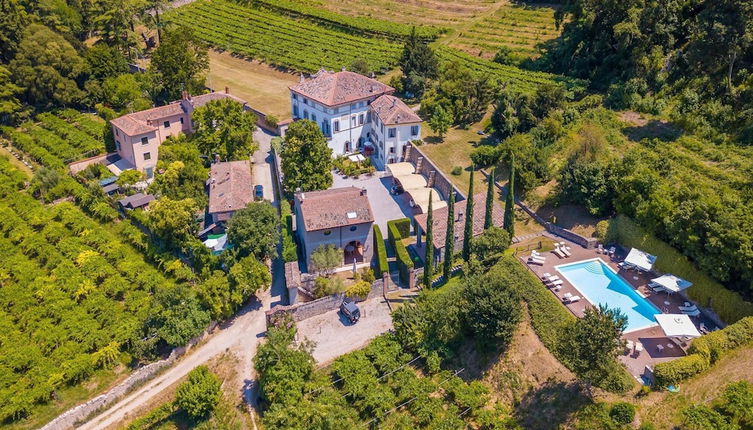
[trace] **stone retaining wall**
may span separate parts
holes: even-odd
[[[408,157],[405,161],[412,163],[414,166],[418,166],[418,158],[423,157],[420,168],[418,172],[428,179],[432,171],[435,172],[434,187],[442,193],[442,197],[446,200],[448,198],[450,190],[454,189],[456,193],[456,202],[465,200],[466,196],[464,192],[455,187],[446,175],[438,168],[432,162],[421,150],[418,146],[411,144],[407,144],[412,147],[410,148]]]
[[[175,348],[167,359],[161,360],[144,366],[135,371],[122,382],[105,393],[98,396],[63,413],[41,428],[41,430],[65,430],[72,429],[97,412],[112,405],[124,397],[142,383],[151,379],[159,372],[173,363],[212,332],[218,323],[212,323],[202,334],[190,340],[186,346]]]

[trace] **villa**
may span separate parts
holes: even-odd
[[[185,90],[181,100],[142,111],[130,113],[114,119],[110,121],[115,141],[117,155],[121,156],[122,170],[133,169],[146,173],[147,178],[152,178],[158,159],[158,148],[169,136],[176,136],[181,133],[188,134],[193,132],[192,114],[195,108],[203,106],[213,100],[228,99],[234,100],[246,107],[246,101],[229,94],[227,86],[224,92],[215,92],[191,97]]]
[[[379,167],[402,160],[404,156],[406,144],[421,137],[421,119],[409,106],[393,95],[394,88],[368,77],[345,70],[338,72],[321,70],[307,79],[302,76],[299,83],[289,87],[291,95],[291,108],[293,119],[308,119],[318,124],[335,156],[362,151],[374,155],[373,159]]]
[[[296,231],[302,248],[305,261],[309,263],[311,255],[319,246],[332,244],[343,250],[343,264],[370,262],[372,252],[370,247],[372,227],[374,220],[374,215],[365,189],[354,187],[344,187],[321,191],[305,192],[299,192],[295,194],[294,205],[294,212],[296,216]]]

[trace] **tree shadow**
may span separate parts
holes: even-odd
[[[538,388],[530,390],[524,394],[515,409],[515,414],[524,428],[548,429],[556,429],[573,414],[591,401],[582,391],[580,385],[572,383],[549,381]]]
[[[627,136],[630,141],[639,142],[645,139],[653,139],[655,138],[665,142],[674,141],[682,135],[682,131],[677,127],[666,121],[654,120],[649,120],[642,124],[622,128],[622,132]]]

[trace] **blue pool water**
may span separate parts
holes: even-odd
[[[593,259],[570,264],[557,266],[556,269],[578,290],[580,295],[594,305],[605,304],[611,308],[619,308],[628,318],[626,332],[640,329],[656,325],[654,315],[662,313],[652,303],[638,294],[631,286],[600,259]]]

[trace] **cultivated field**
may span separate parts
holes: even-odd
[[[268,114],[274,115],[279,119],[284,119],[291,116],[288,86],[298,82],[298,76],[294,74],[277,70],[265,64],[246,60],[233,56],[229,53],[209,51],[210,67],[207,84],[218,92],[228,86],[231,93],[247,101],[251,107]]]
[[[458,30],[456,34],[450,38],[449,45],[474,55],[492,59],[502,46],[506,46],[511,49],[516,60],[524,60],[537,54],[536,46],[541,43],[557,37],[560,31],[555,27],[554,9],[547,7],[539,7],[520,5],[504,5],[493,13],[476,20],[470,25]]]

